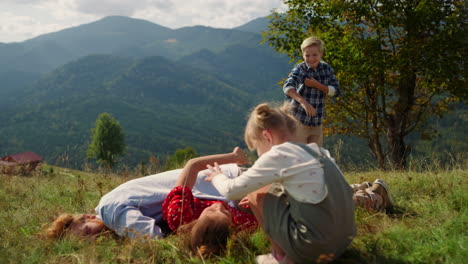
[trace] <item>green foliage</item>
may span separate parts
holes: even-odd
[[[464,82],[464,53],[465,42],[464,25],[466,20],[464,11],[465,1],[337,1],[319,0],[315,1],[287,0],[288,10],[284,13],[275,12],[271,17],[270,30],[264,34],[264,40],[274,46],[277,51],[285,53],[292,59],[297,59],[300,55],[300,44],[303,39],[313,34],[323,39],[326,44],[325,60],[334,67],[341,84],[342,96],[335,101],[328,104],[328,116],[326,120],[329,132],[355,135],[365,139],[381,168],[385,168],[390,160],[392,168],[404,168],[409,150],[404,138],[414,131],[426,135],[428,120],[436,116],[441,117],[454,102],[467,99],[467,92]]]
[[[258,102],[282,100],[282,94],[276,83],[287,74],[291,67],[286,56],[273,53],[271,48],[257,43],[257,39],[240,33],[231,35],[243,43],[219,43],[213,39],[221,41],[229,31],[201,27],[177,31],[177,38],[199,37],[196,32],[205,31],[203,39],[196,43],[218,45],[217,49],[206,46],[193,50],[187,49],[173,57],[169,52],[139,53],[140,49],[131,49],[139,54],[138,59],[121,57],[116,55],[92,55],[79,58],[56,69],[29,86],[18,88],[33,77],[26,70],[16,71],[0,74],[1,89],[0,94],[0,156],[31,150],[43,157],[48,163],[73,168],[83,168],[89,141],[89,131],[100,113],[107,112],[116,117],[125,129],[126,151],[120,162],[128,166],[133,167],[152,156],[162,160],[176,150],[191,146],[201,155],[230,151],[235,146],[244,146],[242,137],[246,113]],[[440,120],[434,115],[425,131],[408,134],[414,156],[432,157],[432,152],[440,153],[447,160],[451,160],[452,154],[466,152],[465,141],[466,122],[460,122],[461,118]],[[77,28],[79,32],[63,31],[47,36],[56,42],[76,45],[92,49],[94,45],[110,47],[106,37],[113,34],[101,34],[99,45],[92,36],[97,32],[122,28],[145,35],[149,38],[132,36],[133,40],[152,43],[157,38],[166,39],[164,33],[171,30],[152,27],[151,23],[120,17],[111,17],[102,21]],[[325,138],[325,146],[329,149],[342,148],[340,164],[352,168],[368,168],[373,154],[366,150],[368,143],[366,139],[345,135],[336,135]],[[0,54],[11,57],[0,62],[12,66],[16,56],[20,54],[13,51],[18,44],[5,44],[0,49]],[[343,97],[336,103],[327,104],[331,107],[355,103]],[[339,122],[339,118],[332,115],[342,110],[327,111],[330,117],[326,120]],[[307,24],[301,22],[295,26],[287,27],[289,34]],[[144,57],[151,53],[163,55],[178,60],[172,61],[163,57]],[[113,47],[120,50],[126,42],[118,40]],[[352,123],[359,129],[366,126],[357,121]],[[436,135],[434,142],[420,141]],[[298,43],[287,42],[298,51]],[[23,43],[22,47],[29,47],[33,40]],[[331,65],[342,67],[337,59]],[[37,45],[48,44],[40,38]],[[326,61],[332,53],[328,46]],[[439,129],[439,135],[430,132],[434,129]],[[350,88],[344,85],[343,89],[346,94]],[[47,69],[43,66],[33,66],[38,69]],[[43,49],[48,58],[52,56]],[[372,56],[365,56],[368,62]],[[19,83],[17,77],[22,79]]]
[[[256,255],[269,253],[269,244],[264,233],[260,231],[252,235],[242,234],[232,237],[225,256],[208,260],[201,260],[192,255],[181,247],[181,242],[176,235],[160,240],[131,240],[109,236],[102,237],[92,240],[69,237],[56,241],[49,241],[41,238],[43,228],[61,213],[91,213],[99,201],[101,196],[124,182],[135,178],[134,173],[124,177],[109,177],[104,174],[89,173],[54,167],[54,173],[29,177],[0,175],[0,224],[0,234],[2,263],[254,263]],[[347,181],[351,183],[366,181],[372,181],[376,178],[382,178],[388,183],[397,207],[394,211],[387,214],[381,213],[373,213],[357,208],[356,215],[358,233],[350,247],[335,263],[464,263],[468,257],[465,246],[468,242],[466,231],[468,196],[466,189],[466,180],[468,171],[461,166],[457,166],[450,169],[442,169],[435,167],[431,170],[402,172],[392,171],[344,172]]]
[[[183,167],[187,161],[198,156],[196,152],[192,147],[189,146],[184,149],[180,149],[176,150],[173,156],[169,157],[168,158],[163,168],[163,170],[169,170]]]
[[[123,158],[124,163],[132,167],[151,156],[163,157],[177,149],[193,146],[201,155],[224,152],[242,144],[242,132],[247,111],[260,100],[265,100],[264,91],[274,91],[275,77],[284,73],[273,66],[264,71],[270,82],[258,87],[252,84],[252,80],[248,78],[241,84],[237,80],[241,73],[228,69],[236,77],[226,81],[221,79],[221,74],[217,72],[204,71],[187,66],[187,63],[173,62],[160,57],[150,57],[139,60],[133,60],[106,55],[92,55],[68,64],[47,75],[33,86],[26,88],[17,99],[16,107],[4,111],[5,115],[0,115],[0,135],[0,150],[8,154],[30,149],[45,158],[50,163],[68,167],[78,168],[83,165],[88,140],[88,132],[99,114],[106,111],[116,117],[125,129],[126,154]],[[260,64],[267,61],[268,56],[264,55],[257,63],[238,68],[254,70]],[[215,55],[215,61],[222,61],[223,55]],[[246,53],[251,54],[252,50],[246,49]],[[237,47],[236,51],[241,52],[241,48]],[[184,68],[183,74],[178,70]]]
[[[95,126],[92,130],[92,139],[87,151],[87,157],[90,158],[97,159],[98,162],[111,168],[117,163],[118,156],[124,154],[125,144],[125,140],[123,130],[119,122],[108,113],[101,113],[96,121]]]

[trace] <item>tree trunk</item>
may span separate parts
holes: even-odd
[[[393,169],[401,170],[406,169],[407,165],[407,160],[408,150],[407,146],[404,141],[404,134],[398,128],[391,126],[388,128],[388,132],[387,136],[389,152],[388,154],[390,162],[391,162]]]
[[[409,65],[406,71],[402,71],[399,84],[398,97],[398,103],[395,105],[391,114],[387,116],[387,122],[386,126],[387,128],[388,156],[393,168],[399,170],[406,169],[407,165],[408,147],[403,140],[407,134],[407,122],[408,120],[415,102],[414,97],[414,93],[416,85],[416,78],[415,71]]]
[[[371,151],[378,162],[379,166],[380,169],[384,170],[388,169],[387,168],[385,160],[385,156],[383,153],[381,144],[379,140],[379,136],[377,134],[373,134],[372,136],[368,138],[368,145]]]
[[[374,102],[374,110],[372,113],[372,121],[371,123],[372,125],[369,132],[368,137],[368,145],[371,151],[378,162],[379,166],[380,169],[385,170],[387,169],[385,158],[380,140],[381,138],[379,128],[378,120],[379,120],[377,111],[376,102],[375,100]]]

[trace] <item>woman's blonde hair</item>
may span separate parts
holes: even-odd
[[[83,217],[83,214],[62,214],[55,219],[45,231],[45,237],[51,239],[57,239],[63,236],[65,233],[73,223],[77,222],[82,221]]]
[[[263,103],[256,106],[250,114],[245,130],[244,139],[249,149],[254,151],[256,148],[256,142],[261,139],[262,131],[267,130],[273,130],[285,137],[288,135],[295,135],[296,131],[297,123],[296,119],[291,114],[291,108],[289,104],[285,102],[282,106],[274,107],[271,106],[267,103]]]
[[[181,234],[186,236],[182,236],[184,240],[184,246],[188,248],[198,256],[205,259],[209,258],[215,255],[220,255],[226,248],[228,239],[231,234],[231,229],[230,225],[210,219],[206,219],[206,221],[199,221],[198,219],[186,224],[180,226],[177,231],[177,234]]]

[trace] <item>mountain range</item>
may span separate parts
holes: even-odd
[[[142,20],[118,16],[113,16],[91,23],[40,36],[23,42],[0,45],[0,136],[0,155],[27,150],[35,151],[50,163],[78,168],[83,163],[91,129],[98,115],[103,112],[111,113],[123,126],[128,150],[124,160],[128,165],[133,165],[152,156],[163,156],[190,145],[201,154],[206,154],[231,150],[234,146],[243,145],[242,140],[246,114],[250,108],[260,101],[281,100],[281,91],[277,83],[289,72],[291,66],[287,57],[275,53],[271,47],[261,44],[260,32],[266,28],[266,18],[258,19],[234,29],[220,29],[198,26],[173,30]]]
[[[33,151],[42,156],[47,163],[66,167],[81,168],[86,160],[86,150],[91,138],[91,129],[100,113],[107,112],[114,116],[123,127],[127,148],[121,163],[131,167],[154,156],[163,159],[177,150],[191,145],[201,155],[230,151],[236,146],[245,147],[243,140],[243,131],[248,111],[259,102],[270,101],[282,101],[283,97],[278,82],[287,76],[292,66],[289,58],[276,52],[266,44],[261,44],[261,32],[267,29],[268,18],[259,18],[234,29],[221,29],[199,26],[171,29],[143,20],[119,16],[112,16],[90,23],[47,34],[19,43],[0,43],[0,156],[26,151]],[[451,162],[465,160],[468,147],[465,134],[468,109],[462,104],[457,111],[449,113],[443,121],[433,120],[442,135],[434,141],[419,142],[420,136],[412,135],[407,139],[413,146],[413,153],[439,155]],[[366,142],[351,136],[333,136],[325,138],[325,146],[336,153],[339,163],[349,163],[353,169],[360,164],[369,165],[373,160],[367,148]]]

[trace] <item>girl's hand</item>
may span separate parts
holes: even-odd
[[[238,147],[236,147],[233,151],[233,153],[236,157],[236,164],[241,165],[251,164],[250,163],[250,161],[249,161],[247,156],[243,150]]]
[[[242,207],[247,209],[250,208],[250,204],[247,196],[245,197],[239,202],[238,206]]]
[[[212,181],[214,177],[222,173],[218,163],[216,161],[214,164],[214,167],[208,164],[207,167],[207,168],[211,171],[207,173],[207,178],[206,176],[205,181],[210,182]]]

